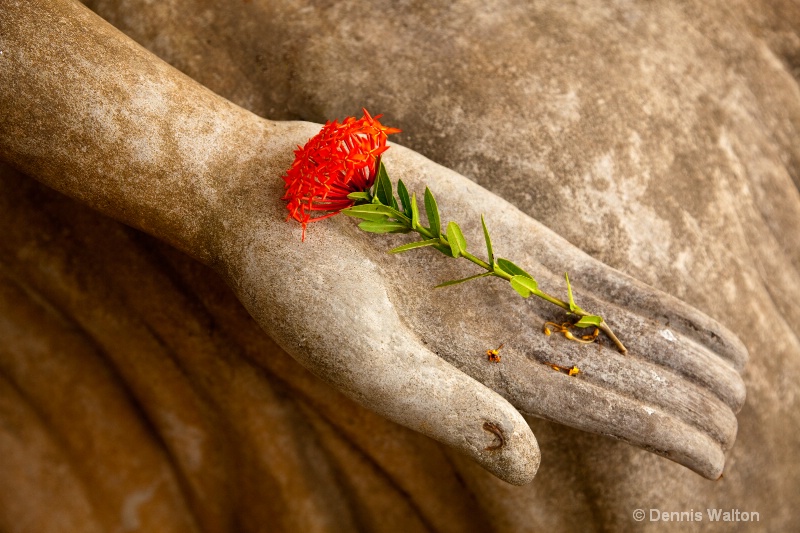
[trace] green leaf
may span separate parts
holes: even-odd
[[[393,215],[390,207],[378,204],[363,204],[344,209],[341,212],[347,216],[364,219],[364,220],[375,221],[383,220]]]
[[[440,243],[432,245],[434,248],[441,252],[445,255],[449,257],[453,257],[452,252],[450,247],[441,243]]]
[[[408,190],[402,180],[398,180],[397,190],[402,206],[404,214],[409,218],[412,218],[411,205]]]
[[[466,278],[455,280],[448,281],[435,286],[434,288],[440,288],[444,287],[458,284],[475,279],[488,276],[492,274],[491,272],[482,272],[484,273],[477,274]]]
[[[425,209],[430,227],[429,228],[433,233],[437,237],[441,235],[441,223],[437,204],[433,195],[429,188],[426,186],[424,198]]]
[[[384,165],[381,160],[376,179],[376,195],[380,202],[384,205],[393,207],[397,210],[398,206],[393,194],[392,185]]]
[[[511,286],[524,298],[528,298],[532,292],[538,289],[538,285],[536,281],[525,275],[514,275],[510,281]]]
[[[415,229],[420,226],[419,217],[419,212],[415,194],[413,194],[411,200],[411,212],[412,228]]]
[[[353,200],[365,200],[369,201],[373,198],[371,196],[368,192],[356,191],[358,192],[353,192],[348,194],[347,198]]]
[[[497,261],[498,266],[504,271],[514,276],[518,275],[527,277],[533,280],[533,277],[523,269],[507,259],[499,258]]]
[[[361,222],[358,227],[365,231],[373,233],[406,233],[411,230],[403,223],[386,220],[382,221],[378,221],[366,220],[368,221]]]
[[[439,243],[439,239],[431,239],[404,244],[386,252],[392,254],[401,253],[410,250],[423,247],[431,246]]]
[[[388,215],[394,214],[394,211],[391,207],[380,204],[373,204],[361,204],[357,205],[347,208],[343,209],[342,212],[348,211],[353,212],[380,212],[384,213]]]
[[[460,228],[454,221],[450,221],[447,226],[446,230],[447,238],[451,248],[453,257],[460,257],[466,250],[467,246],[466,241]]]
[[[485,240],[487,249],[488,257],[488,261],[490,265],[494,265],[494,257],[492,245],[488,229],[486,225],[485,220],[483,214],[481,214],[481,219]]]
[[[348,212],[343,210],[342,213],[348,216],[361,219],[367,221],[380,221],[387,220],[388,215],[384,213],[373,212],[355,213]]]
[[[378,203],[373,203],[369,204],[361,204],[348,208],[342,210],[342,212],[349,216],[369,220],[379,220],[383,217],[387,217],[392,218],[410,228],[410,221],[404,214],[395,208]]]
[[[565,276],[568,293],[568,298],[570,311],[573,312],[580,309],[574,302],[573,294],[570,283],[568,273],[565,272]]]
[[[595,326],[599,326],[603,322],[603,318],[599,316],[595,315],[587,315],[589,316],[584,316],[573,326],[580,328],[585,328]]]

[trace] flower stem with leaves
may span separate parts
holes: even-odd
[[[398,180],[397,191],[400,202],[395,198],[392,185],[383,163],[379,161],[377,176],[371,191],[349,193],[348,198],[357,202],[354,206],[341,210],[345,215],[364,220],[358,225],[361,230],[373,233],[404,233],[417,232],[423,239],[393,248],[389,253],[400,253],[423,247],[433,247],[449,257],[457,258],[462,257],[482,268],[483,272],[461,279],[444,282],[436,287],[445,287],[488,276],[498,277],[509,282],[512,288],[524,298],[534,295],[562,308],[579,319],[572,325],[578,328],[596,327],[605,333],[615,344],[621,353],[626,353],[626,348],[600,316],[588,312],[575,304],[568,275],[565,274],[568,298],[567,302],[541,291],[533,276],[511,261],[495,256],[490,237],[483,215],[481,219],[489,261],[485,261],[468,252],[466,240],[457,222],[449,221],[443,233],[437,204],[431,191],[427,186],[424,195],[424,205],[429,226],[421,224],[416,195],[410,195],[402,180]],[[579,339],[564,331],[567,338],[581,342],[592,342]]]

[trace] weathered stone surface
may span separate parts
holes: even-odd
[[[783,428],[797,426],[794,394],[797,370],[785,364],[798,353],[797,337],[788,325],[796,315],[798,243],[796,233],[782,231],[798,222],[797,167],[797,84],[791,76],[793,6],[774,5],[779,17],[747,6],[738,12],[710,6],[600,8],[592,4],[546,9],[500,4],[487,11],[477,5],[374,8],[399,11],[381,15],[357,3],[315,7],[299,12],[257,2],[222,11],[208,3],[110,6],[99,1],[94,7],[120,27],[196,79],[258,113],[274,118],[322,119],[354,112],[362,105],[388,113],[405,132],[400,141],[478,181],[606,263],[676,295],[735,328],[757,362],[748,367],[749,398],[725,479],[713,485],[629,447],[550,424],[531,421],[545,450],[543,470],[529,488],[505,489],[457,459],[458,469],[480,501],[482,514],[500,528],[551,527],[568,529],[592,519],[608,528],[630,527],[630,511],[637,507],[752,506],[780,530],[791,523],[791,511],[747,489],[770,486],[793,494],[799,477],[791,459],[796,438]],[[440,342],[428,347],[499,392],[526,411],[596,431],[610,424],[599,405],[580,401],[580,387],[535,372],[554,351],[532,328],[549,311],[490,288],[492,308],[476,307],[475,287],[449,294],[464,316],[448,317],[429,296],[405,325],[421,338]],[[258,183],[228,193],[197,191],[184,183],[180,198],[157,190],[143,200],[136,189],[113,200],[83,185],[69,190],[97,208],[169,240],[199,258],[224,270],[255,317],[292,316],[287,310],[262,309],[265,302],[287,298],[286,287],[260,302],[243,289],[271,275],[264,263],[241,260],[254,250],[275,254],[287,242],[268,223],[281,207],[261,197],[262,217],[239,214],[250,224],[264,228],[260,243],[244,242],[252,227],[216,228],[207,212],[235,211],[259,198]],[[609,350],[585,356],[606,401],[610,391],[624,391],[664,410],[665,437],[713,436],[721,452],[732,440],[736,420],[723,414],[742,401],[734,373],[728,379],[717,361],[666,352],[666,338],[646,333],[630,360],[621,360]],[[653,318],[664,305],[648,290],[574,251],[555,252],[559,239],[514,211],[490,224],[512,257],[521,257],[555,288],[562,269],[569,269],[587,302],[599,297],[622,304],[620,309],[596,299],[600,308],[629,330],[648,332],[647,319],[636,326],[637,313]],[[402,312],[412,306],[405,276],[426,282],[450,267],[425,257],[387,258],[364,245],[383,246],[386,240],[363,238],[345,220],[314,229],[302,254],[325,256],[347,242],[355,254],[330,262],[331,270],[363,257],[375,271],[385,273],[403,264],[399,275],[389,274],[388,307]],[[441,187],[442,204],[468,228],[468,241],[479,242],[476,214],[498,203],[447,172],[399,149],[391,150],[392,177]],[[287,162],[241,161],[242,153],[222,155],[221,146],[257,143],[249,136],[267,135],[242,118],[243,131],[218,129],[201,144],[216,168],[195,170],[195,174],[229,176],[228,167],[265,179]],[[477,354],[501,341],[498,311],[516,315],[522,330],[504,361],[523,385],[488,374]],[[124,164],[121,180],[152,167],[129,156],[150,150],[147,134],[126,129],[122,140],[139,138],[146,151],[124,142],[108,169]],[[399,499],[362,487],[357,521],[382,501],[395,510]],[[466,502],[461,489],[434,511],[418,510],[432,529],[444,528],[429,517]],[[315,494],[326,509],[339,509],[327,489],[280,488],[284,494]],[[657,387],[649,369],[676,368],[676,387]],[[267,323],[267,329],[285,345],[298,335]],[[628,419],[610,427],[635,428],[622,404],[608,404]],[[219,233],[236,236],[234,250],[219,248]],[[30,235],[7,248],[12,259],[34,238]],[[356,461],[331,444],[345,472]],[[130,119],[126,126],[158,118],[164,109],[150,109],[152,116]],[[345,514],[319,511],[318,516],[347,524]],[[546,443],[558,455],[549,474]],[[701,429],[682,433],[674,424],[687,422]],[[217,124],[240,117],[232,106]],[[515,245],[510,238],[523,227],[526,240]],[[207,110],[201,103],[187,114],[201,118]],[[207,369],[188,383],[212,381]],[[292,262],[297,277],[306,267],[300,258]],[[580,357],[583,351],[559,351],[558,357]],[[284,520],[309,519],[287,509]],[[17,265],[17,282],[32,271]],[[638,358],[663,358],[655,368]],[[400,477],[422,475],[399,466]],[[665,307],[695,314],[669,300]],[[172,173],[180,183],[184,161]],[[107,153],[99,151],[95,167],[104,163]],[[196,236],[215,235],[209,246]],[[467,332],[457,343],[446,335]],[[192,431],[172,429],[183,440]],[[354,472],[347,483],[365,483]],[[562,410],[572,399],[578,411]],[[188,89],[177,84],[174,96]],[[165,192],[176,183],[165,179]]]

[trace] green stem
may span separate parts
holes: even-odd
[[[620,352],[623,354],[627,353],[627,349],[620,340],[613,332],[604,320],[604,322],[599,323],[598,328],[606,334],[615,344]]]
[[[570,310],[569,304],[557,298],[551,296],[537,289],[531,292],[533,294],[564,309],[580,316],[586,316],[590,314],[588,313],[574,312]]]
[[[513,276],[499,268],[496,263],[490,264],[468,252],[464,251],[461,256],[481,267],[493,276],[501,278],[507,281],[511,280]],[[575,309],[571,308],[569,303],[550,295],[538,289],[534,289],[530,293],[565,310],[574,315],[581,316],[592,316],[591,314],[579,308]],[[399,211],[392,209],[394,218],[399,221],[411,230],[416,232],[426,239],[433,239],[437,237],[431,230],[420,225],[412,223],[412,220]],[[603,321],[597,327],[607,335],[615,344],[621,353],[626,353],[627,349],[607,324]],[[441,244],[452,249],[448,240],[445,235],[440,233],[438,237]],[[377,202],[374,197],[371,202]]]
[[[498,276],[498,273],[494,271],[494,268],[486,262],[476,257],[470,253],[466,251],[462,253],[462,256],[479,266],[487,270],[488,271],[492,272],[493,275]]]

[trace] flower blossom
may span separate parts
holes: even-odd
[[[378,120],[382,115],[370,116],[366,109],[362,109],[364,118],[347,117],[341,124],[336,121],[326,123],[320,132],[295,151],[295,160],[284,176],[285,193],[282,199],[287,201],[288,214],[287,219],[293,218],[302,224],[302,240],[304,240],[307,223],[316,221],[333,216],[343,209],[353,206],[355,201],[348,198],[349,193],[368,190],[374,184],[381,154],[387,150],[386,142],[388,134],[399,133],[399,129],[383,126]],[[328,212],[319,216],[312,217],[313,212]]]

